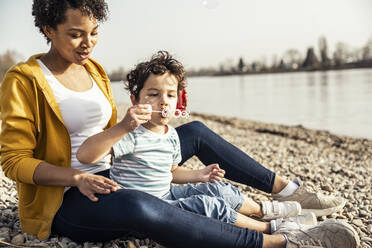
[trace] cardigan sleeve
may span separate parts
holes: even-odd
[[[32,89],[32,84],[24,81],[14,72],[8,72],[5,77],[1,85],[0,94],[0,112],[1,118],[0,147],[1,165],[5,175],[14,181],[31,184],[35,184],[33,180],[34,171],[38,165],[42,161],[34,158],[34,150],[36,146],[36,130],[34,114],[35,109],[34,105],[36,100]]]

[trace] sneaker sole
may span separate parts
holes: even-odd
[[[322,216],[326,216],[331,215],[331,214],[339,211],[345,207],[346,201],[344,203],[338,206],[332,208],[322,209],[302,209],[302,213],[304,214],[312,212],[318,217]]]

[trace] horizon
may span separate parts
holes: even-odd
[[[349,1],[345,0],[315,0],[311,2],[288,0],[277,2],[273,0],[253,0],[249,1],[239,0],[201,0],[181,1],[161,0],[154,2],[139,0],[134,2],[114,0],[107,1],[110,13],[108,20],[100,26],[99,42],[91,56],[100,62],[109,73],[122,66],[126,71],[139,62],[148,58],[158,50],[167,50],[183,63],[188,70],[212,67],[216,68],[222,63],[228,63],[237,64],[240,57],[248,63],[257,60],[266,60],[269,65],[275,55],[280,59],[290,49],[296,49],[305,57],[308,47],[313,47],[318,56],[318,39],[322,36],[326,37],[328,43],[329,57],[333,54],[337,42],[343,42],[351,50],[363,47],[372,36],[372,16],[369,12],[372,8],[372,1],[366,0]],[[0,27],[6,35],[2,35],[0,39],[0,54],[13,49],[25,59],[36,53],[47,52],[49,48],[43,36],[34,26],[31,11],[32,2],[28,0],[2,0],[0,6],[4,13],[0,17]],[[17,23],[16,27],[10,25],[6,23]],[[136,37],[131,39],[127,37]]]

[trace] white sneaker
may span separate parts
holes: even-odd
[[[261,203],[262,207],[263,217],[260,219],[265,220],[271,220],[275,219],[284,218],[294,217],[300,214],[301,214],[301,206],[298,202],[292,201],[286,201],[282,202],[274,201],[265,201]]]
[[[273,220],[270,221],[271,229],[271,233],[272,233],[276,232],[279,228],[283,228],[283,225],[287,225],[289,229],[298,229],[302,226],[313,226],[317,225],[317,219],[315,214],[313,213],[305,213],[307,214],[302,214],[295,217],[286,218],[282,218]]]

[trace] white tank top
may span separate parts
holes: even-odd
[[[112,110],[110,104],[100,89],[94,81],[92,77],[90,77],[94,85],[89,90],[82,92],[77,92],[69,89],[62,85],[46,66],[38,59],[37,61],[42,69],[48,82],[52,89],[60,109],[64,123],[69,133],[71,141],[71,167],[89,173],[94,173],[108,169],[110,167],[111,155],[108,155],[95,164],[86,165],[79,162],[76,157],[77,150],[80,146],[88,137],[103,131],[103,129],[108,123],[112,114]]]

